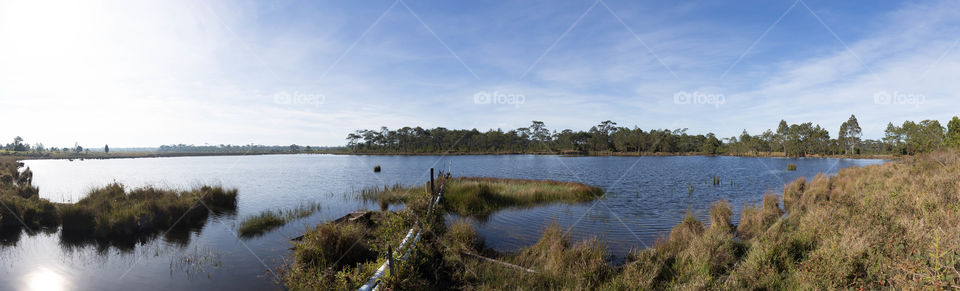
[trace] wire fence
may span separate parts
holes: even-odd
[[[393,264],[395,260],[405,261],[409,258],[415,248],[417,243],[422,236],[423,228],[421,223],[422,219],[414,224],[400,243],[394,252],[393,248],[388,250],[387,261],[383,263],[371,277],[357,290],[365,291],[378,290],[386,275],[393,273]],[[432,200],[428,208],[426,216],[428,218],[431,216],[433,211],[439,203],[444,191],[444,183],[439,184],[438,191],[434,192],[434,169],[430,168],[430,182],[431,194],[436,193],[436,198]],[[440,176],[445,175],[440,170]]]

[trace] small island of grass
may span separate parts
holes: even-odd
[[[271,210],[267,210],[255,215],[247,216],[242,219],[238,232],[239,237],[247,238],[259,236],[269,231],[282,226],[291,221],[311,215],[321,207],[318,203],[309,203],[291,209]]]
[[[528,207],[550,203],[577,203],[590,201],[598,197],[604,192],[599,188],[580,183],[545,180],[513,179],[480,177],[460,177],[449,179],[446,183],[444,196],[445,204],[451,211],[459,215],[483,217],[499,210],[512,207]],[[405,203],[418,194],[426,191],[425,187],[403,187],[398,184],[391,187],[373,188],[362,190],[359,198],[369,201],[378,201],[383,209],[388,205]]]

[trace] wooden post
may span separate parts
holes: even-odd
[[[435,192],[434,181],[434,168],[430,168],[430,188],[431,194],[432,196]]]
[[[395,275],[394,268],[393,251],[392,246],[388,246],[388,262],[390,274],[390,276],[394,276]]]

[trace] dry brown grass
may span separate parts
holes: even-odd
[[[675,227],[670,236],[652,248],[636,253],[633,260],[612,284],[619,288],[668,289],[834,289],[838,288],[960,289],[960,160],[958,150],[947,150],[879,165],[843,169],[835,176],[818,175],[810,181],[801,178],[786,186],[783,195],[786,217],[779,206],[779,196],[766,194],[761,206],[747,206],[743,209],[736,236],[723,234],[721,226],[702,230],[702,225],[689,217]],[[711,226],[723,221],[716,204],[711,211]],[[735,245],[742,241],[741,249]]]

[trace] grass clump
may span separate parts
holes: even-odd
[[[796,171],[797,169],[797,165],[792,163],[787,165],[787,170],[790,171]]]
[[[267,210],[255,215],[248,216],[243,218],[238,231],[238,236],[246,238],[259,236],[271,230],[284,225],[291,221],[311,215],[321,207],[318,203],[308,203],[310,204],[300,205],[292,209],[280,210]]]
[[[80,235],[91,235],[98,239],[129,239],[153,234],[176,226],[187,227],[197,227],[204,223],[209,214],[208,208],[216,212],[235,212],[237,190],[218,187],[204,186],[184,191],[160,189],[152,187],[145,187],[128,190],[122,184],[114,183],[93,190],[84,198],[72,205],[65,204],[61,206],[60,214],[63,221],[63,232],[67,234]]]
[[[414,199],[424,193],[427,193],[429,185],[421,187],[405,187],[399,184],[394,184],[393,186],[373,187],[362,189],[359,195],[360,199],[367,201],[374,201],[378,202],[382,210],[386,210],[390,205],[399,204],[404,204]]]
[[[512,207],[528,207],[540,204],[561,202],[576,203],[589,201],[598,197],[602,194],[602,190],[598,188],[579,183],[542,180],[535,180],[492,178],[455,178],[450,180],[446,186],[445,204],[451,211],[460,215],[479,216],[485,216],[503,208]]]
[[[413,215],[408,209],[400,212],[366,212],[361,219],[330,222],[308,230],[299,241],[294,242],[292,262],[283,267],[281,274],[283,282],[287,288],[298,290],[334,290],[355,289],[361,286],[383,262],[389,247],[395,248],[406,234],[407,230],[413,225]],[[403,268],[399,263],[394,270]]]
[[[413,252],[420,254],[402,262],[397,261],[393,269],[396,273],[386,278],[386,284],[398,290],[417,290],[425,288],[427,282],[440,281],[436,276],[439,265],[430,264],[441,260],[435,245],[425,241],[435,241],[435,234],[444,232],[442,212],[438,211],[428,212],[432,196],[426,189],[430,186],[407,188],[396,186],[362,191],[361,198],[378,200],[387,197],[398,197],[407,207],[397,211],[360,211],[349,214],[339,219],[311,228],[294,244],[292,258],[281,269],[282,282],[288,289],[303,290],[335,290],[357,289],[384,263],[389,249],[397,247],[410,228],[419,221],[418,229],[423,229],[422,238]],[[384,194],[392,192],[406,193],[402,195]],[[437,182],[442,183],[447,179],[441,177]]]
[[[41,228],[55,228],[59,223],[60,219],[55,205],[48,200],[39,197],[39,189],[32,185],[33,173],[29,168],[19,171],[22,164],[11,158],[0,158],[0,201],[4,207],[0,208],[0,231],[5,232],[19,231],[25,226],[30,229]]]
[[[561,202],[574,203],[590,201],[602,194],[602,190],[598,188],[579,183],[542,180],[510,179],[502,178],[476,178],[460,177],[447,180],[444,196],[444,205],[458,215],[483,217],[501,209],[509,207],[529,207],[541,204]],[[428,192],[429,184],[422,187],[406,187],[398,185],[361,189],[360,198],[366,201],[375,201],[379,202],[381,209],[387,209],[389,205],[406,203]]]
[[[444,242],[441,246],[445,249],[444,264],[455,276],[451,287],[463,289],[496,290],[551,290],[566,289],[579,290],[598,289],[615,273],[614,268],[607,264],[606,246],[600,241],[594,238],[575,244],[571,243],[569,236],[565,234],[558,224],[553,224],[544,229],[541,238],[533,245],[513,254],[501,254],[488,250],[483,250],[469,223],[461,221],[451,225],[443,238]]]

